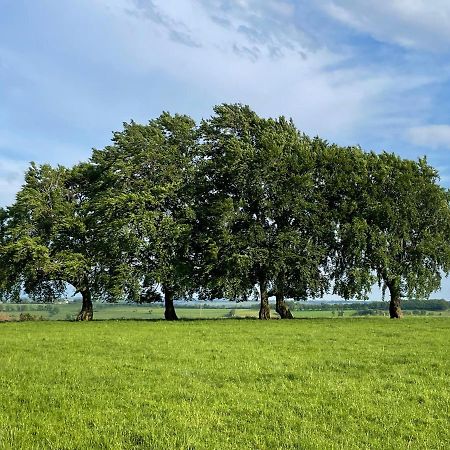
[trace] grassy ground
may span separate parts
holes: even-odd
[[[46,320],[74,320],[82,305],[78,302],[74,303],[49,305],[39,304],[0,304],[0,322],[6,320],[18,320],[21,313],[27,313],[37,318],[41,317]],[[156,320],[164,318],[164,310],[162,304],[151,304],[147,305],[94,303],[94,320],[127,319]],[[240,318],[258,318],[259,310],[236,307],[230,302],[228,307],[220,308],[177,308],[177,313],[180,318],[187,319],[214,319],[235,317]],[[307,311],[292,311],[295,318],[341,318],[338,311],[305,310]],[[427,315],[450,317],[450,310],[444,311],[428,311],[423,313]],[[352,317],[357,310],[344,310],[343,317]],[[272,304],[272,317],[278,317],[274,309]],[[413,313],[409,311],[404,311],[406,315]]]
[[[200,320],[178,322],[110,321],[86,323],[62,322],[17,322],[0,324],[0,449],[176,449],[317,449],[340,448],[427,449],[450,448],[450,363],[448,353],[450,338],[450,318],[422,317],[395,321],[379,318],[336,320],[324,319],[262,322],[254,320]]]
[[[99,303],[94,305],[94,319],[99,320],[122,319],[129,319],[156,320],[164,318],[164,307],[160,304],[141,305],[125,304],[103,304]],[[4,310],[3,313],[4,319],[8,317],[12,319],[18,320],[21,313],[27,313],[37,318],[41,317],[46,320],[74,320],[81,307],[81,303],[70,303],[68,304],[46,305],[33,304],[21,305],[12,305],[6,304],[2,305]],[[179,318],[186,319],[213,319],[237,317],[238,318],[258,318],[259,309],[233,308],[232,302],[228,308],[177,308],[177,314]],[[324,317],[338,317],[330,311],[294,311],[295,317],[301,318]],[[355,311],[345,311],[345,316],[351,316]],[[276,311],[272,311],[273,316],[277,317]]]

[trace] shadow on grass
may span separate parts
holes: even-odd
[[[95,319],[86,322],[161,322],[172,323],[187,322],[210,321],[255,321],[263,323],[264,322],[275,322],[286,323],[298,321],[323,321],[352,320],[366,319],[368,317],[347,317],[343,318],[325,317],[301,317],[285,320],[278,318],[272,318],[268,320],[261,320],[257,317],[242,317],[224,318],[217,317],[219,318],[181,318],[173,321],[162,318],[113,318]],[[78,322],[75,320],[60,319],[62,320],[45,320],[43,321],[74,322]],[[389,319],[386,317],[381,317],[378,319]]]

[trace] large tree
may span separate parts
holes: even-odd
[[[390,291],[390,318],[401,318],[401,299],[402,295],[425,297],[440,287],[442,274],[450,270],[450,243],[448,239],[450,228],[450,213],[448,192],[438,185],[438,173],[423,159],[416,161],[406,160],[388,152],[379,155],[369,154],[367,202],[362,215],[367,225],[365,250],[367,262],[376,274],[379,281]]]
[[[115,272],[138,281],[142,289],[153,289],[158,285],[164,294],[165,308],[165,317],[168,321],[177,319],[174,303],[175,298],[187,295],[192,291],[192,260],[190,256],[191,231],[194,220],[192,204],[192,181],[196,143],[195,122],[188,116],[164,114],[144,125],[133,122],[124,124],[124,130],[114,133],[113,144],[101,150],[94,150],[91,161],[100,175],[98,181],[98,195],[95,200],[96,211],[103,219],[109,231],[111,249],[127,263],[116,268]]]
[[[17,195],[16,201],[8,210],[9,219],[6,228],[6,240],[1,250],[2,265],[4,269],[4,276],[8,290],[20,292],[23,288],[32,298],[45,301],[52,301],[55,296],[64,290],[64,283],[56,273],[58,269],[58,265],[52,256],[54,247],[56,228],[61,229],[58,225],[67,205],[62,193],[67,172],[67,168],[61,167],[53,168],[48,165],[38,166],[32,163],[25,176],[25,183]]]
[[[334,284],[334,291],[345,298],[356,297],[365,298],[376,281],[390,292],[390,318],[401,318],[401,297],[406,295],[424,297],[440,287],[442,274],[449,271],[450,253],[448,238],[450,222],[449,198],[447,192],[438,185],[438,173],[423,159],[416,161],[407,160],[390,153],[366,153],[358,148],[342,148],[327,145],[321,155],[322,160],[320,164],[325,194],[335,227],[331,276]]]
[[[68,169],[62,166],[54,167],[32,163],[25,174],[25,183],[17,195],[15,203],[8,209],[7,240],[1,248],[1,256],[5,282],[10,291],[24,290],[26,294],[37,300],[50,302],[65,292],[68,283],[82,296],[82,308],[76,320],[91,320],[93,316],[92,295],[100,295],[104,290],[100,282],[104,269],[98,257],[98,250],[102,241],[99,237],[97,224],[88,208],[89,198],[87,188],[90,184],[87,177],[91,176],[92,168],[84,164]]]
[[[310,140],[299,133],[293,124],[282,117],[276,120],[259,118],[248,106],[224,104],[216,107],[214,116],[201,124],[202,157],[199,166],[200,179],[197,183],[201,192],[197,195],[200,228],[204,230],[202,239],[204,255],[210,259],[202,267],[207,279],[203,286],[212,285],[211,294],[225,293],[235,297],[247,297],[255,285],[259,286],[260,305],[259,319],[270,319],[269,294],[274,293],[277,299],[277,310],[282,318],[292,317],[284,301],[285,294],[297,298],[305,298],[308,294],[322,292],[328,286],[321,267],[326,261],[326,252],[320,238],[323,231],[323,224],[320,220],[320,204],[317,200],[313,174],[314,152]]]

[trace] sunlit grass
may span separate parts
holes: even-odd
[[[0,304],[0,321],[11,320],[20,320],[20,313],[29,314],[33,319],[54,320],[74,320],[81,308],[81,302],[70,302],[72,303],[50,304]],[[137,304],[112,303],[94,303],[94,320],[130,319],[149,320],[160,320],[164,318],[164,309],[162,303],[145,304],[141,305]],[[211,319],[234,318],[258,318],[259,309],[239,306],[232,302],[225,303],[223,307],[210,307],[209,302],[202,304],[195,304],[191,307],[186,305],[176,308],[178,317],[182,319]],[[357,310],[321,310],[321,305],[317,305],[317,310],[294,310],[293,315],[297,318],[348,318],[357,315]],[[450,309],[442,311],[419,311],[419,313],[429,316],[443,316],[450,317]],[[272,318],[278,317],[272,304]],[[406,316],[413,315],[413,311],[403,311]],[[388,315],[388,311],[380,311],[381,314]],[[357,316],[363,319],[364,316]]]
[[[398,321],[379,318],[339,320],[324,319],[262,322],[254,320],[182,321],[177,323],[132,321],[109,321],[86,323],[52,322],[0,323],[1,354],[0,359],[0,449],[62,449],[193,448],[197,449],[334,448],[410,448],[425,449],[450,448],[450,363],[448,353],[450,338],[450,319],[421,317]]]

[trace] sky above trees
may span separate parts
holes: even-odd
[[[212,105],[224,102],[248,104],[262,116],[291,115],[299,129],[342,145],[360,144],[365,150],[389,150],[409,159],[427,155],[429,163],[439,169],[442,184],[450,187],[450,123],[449,119],[450,75],[450,3],[446,0],[314,0],[59,0],[1,0],[0,24],[0,206],[9,205],[23,181],[24,171],[29,162],[71,164],[88,158],[92,147],[101,148],[109,142],[112,130],[120,129],[123,121],[146,122],[164,110],[189,114],[197,120],[212,115]]]
[[[450,185],[450,168],[447,153],[450,148],[449,96],[450,90],[450,4],[445,0],[384,0],[377,2],[366,0],[262,0],[60,0],[2,0],[0,25],[0,205],[9,204],[23,179],[23,172],[29,161],[70,164],[89,157],[91,147],[103,147],[124,120],[146,121],[164,110],[189,114],[198,119],[209,116],[213,105],[224,102],[248,102],[260,115],[291,115],[300,129],[342,145],[359,144],[367,150],[390,150],[410,159],[426,154],[430,162],[440,170],[443,184]]]

